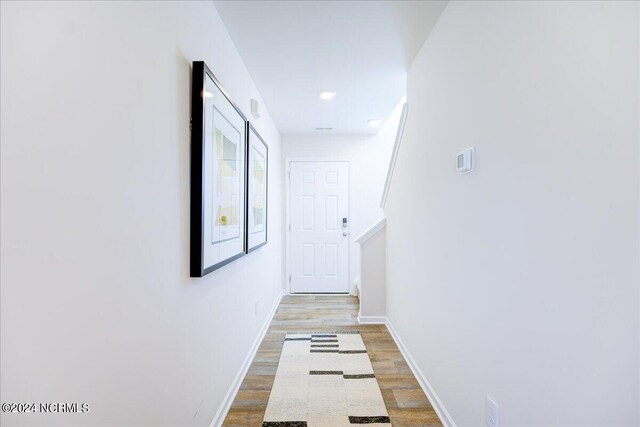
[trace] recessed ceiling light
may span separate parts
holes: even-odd
[[[205,91],[204,93],[204,97],[206,98],[210,98],[214,96],[213,95],[211,92]]]
[[[336,95],[336,92],[334,91],[330,91],[324,90],[326,91],[321,91],[319,95],[321,99],[325,100],[329,100],[333,99]]]
[[[373,127],[379,127],[382,122],[382,120],[378,119],[372,119],[368,121],[368,124]]]

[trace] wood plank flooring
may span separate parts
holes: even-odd
[[[385,325],[361,325],[357,323],[358,299],[352,296],[284,296],[224,422],[223,426],[261,426],[276,372],[285,334],[291,332],[340,331],[359,330],[366,347],[393,426],[443,426],[402,356]]]

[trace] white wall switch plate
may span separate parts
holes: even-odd
[[[475,166],[475,147],[471,147],[462,151],[457,154],[457,170],[459,174],[465,174],[473,171]]]
[[[255,99],[250,99],[250,106],[251,112],[254,118],[257,119],[261,117],[261,114],[259,110],[259,104],[257,100]]]
[[[486,427],[499,427],[499,407],[497,403],[490,397],[486,394]]]

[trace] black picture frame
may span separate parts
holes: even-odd
[[[246,183],[247,151],[248,142],[247,133],[247,119],[228,95],[212,72],[203,61],[194,61],[192,76],[190,200],[190,277],[202,277],[230,263],[246,254],[246,228],[247,222],[246,197],[247,187]],[[214,222],[214,205],[207,203],[214,198],[213,191],[207,196],[213,188],[213,172],[208,172],[208,168],[215,172],[215,155],[220,164],[225,161],[225,170],[238,173],[238,190],[245,194],[239,194],[236,218],[234,223],[233,205],[222,207],[230,212],[231,227],[227,225],[227,214],[217,217],[221,209],[219,203]],[[227,128],[240,132],[236,144],[220,132],[220,147],[214,147],[219,129],[215,127],[216,118],[224,118]],[[230,162],[224,157],[228,155],[228,147],[236,152]],[[223,249],[230,254],[216,258],[216,251],[222,253]],[[226,239],[225,233],[235,233],[239,235]],[[209,239],[204,238],[208,230],[213,230]],[[210,121],[206,115],[210,108],[212,112]],[[238,150],[242,150],[242,158],[238,159]],[[214,239],[215,231],[222,237]],[[229,228],[233,231],[218,231]],[[218,190],[221,185],[216,181]],[[222,168],[218,165],[218,174]],[[221,196],[218,192],[218,203]],[[233,194],[230,199],[234,200]]]
[[[247,210],[246,221],[247,221],[246,230],[246,253],[249,253],[267,244],[268,240],[268,182],[269,168],[268,145],[251,123],[247,122],[247,142],[246,157],[247,161],[246,172],[247,176],[246,180],[247,186],[246,197],[247,197],[245,205]],[[258,237],[253,229],[253,224],[250,224],[250,220],[256,212],[250,212],[253,201],[250,198],[252,194],[252,185],[253,181],[250,175],[252,170],[251,163],[254,152],[252,148],[253,144],[259,145],[260,150],[264,150],[264,233],[260,232]],[[253,237],[259,238],[257,243]]]

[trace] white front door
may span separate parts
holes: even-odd
[[[292,161],[290,165],[290,233],[290,280],[292,293],[349,293],[349,230],[350,226],[349,209],[349,163],[342,161]]]

